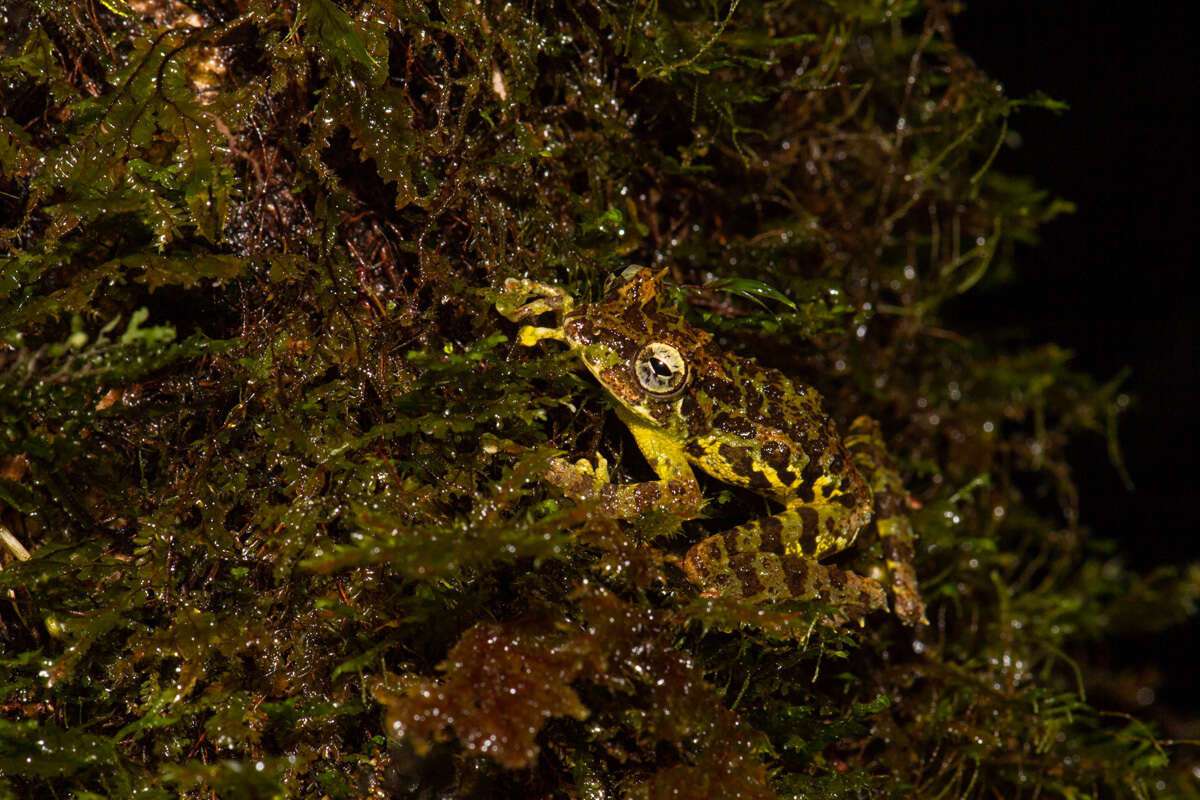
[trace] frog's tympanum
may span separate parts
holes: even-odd
[[[567,344],[618,404],[616,410],[658,477],[658,481],[623,484],[610,482],[606,460],[553,461],[546,477],[572,498],[596,500],[607,514],[627,519],[652,510],[664,510],[688,519],[697,516],[704,501],[691,466],[697,466],[719,480],[754,491],[783,505],[779,512],[709,537],[692,547],[683,561],[684,573],[707,594],[759,600],[819,598],[860,615],[887,605],[883,589],[875,579],[817,563],[819,559],[847,548],[873,519],[884,547],[899,617],[910,624],[926,621],[912,565],[913,533],[904,512],[906,494],[895,470],[889,464],[876,423],[864,416],[855,421],[844,439],[823,409],[818,392],[773,370],[720,350],[707,332],[688,324],[664,294],[661,272],[634,268],[597,303],[578,306],[564,290],[543,283],[509,279],[496,308],[513,322],[553,311],[561,323],[555,327],[522,326],[517,337],[523,346],[554,338]]]

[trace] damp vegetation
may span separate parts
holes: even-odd
[[[788,2],[431,2],[39,0],[4,5],[0,72],[0,797],[1021,798],[1196,796],[1190,777],[1196,756],[1132,697],[1136,686],[1097,657],[1120,636],[1173,626],[1192,613],[1200,584],[1197,567],[1135,574],[1089,533],[1065,450],[1082,437],[1107,437],[1119,471],[1116,421],[1127,400],[1118,381],[1079,374],[1060,348],[964,336],[949,323],[958,296],[987,293],[1012,278],[1016,249],[1070,204],[992,166],[1020,115],[1063,112],[1049,97],[1010,98],[953,43],[954,3],[933,0]],[[506,277],[533,278],[595,300],[608,277],[635,263],[666,269],[680,307],[727,349],[818,386],[843,430],[860,413],[877,418],[913,501],[917,571],[931,624],[912,629],[885,612],[854,624],[819,603],[752,604],[701,596],[679,567],[692,543],[769,509],[760,497],[708,479],[706,518],[684,521],[662,513],[622,522],[566,498],[543,478],[550,458],[605,456],[617,480],[644,480],[649,471],[605,392],[554,342],[525,349],[493,306]],[[867,535],[833,562],[866,575],[883,557]]]

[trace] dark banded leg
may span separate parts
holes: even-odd
[[[846,618],[861,618],[872,611],[887,609],[886,597],[882,586],[872,579],[801,556],[766,552],[744,552],[734,554],[719,562],[694,557],[690,552],[684,563],[684,569],[692,581],[704,587],[704,594],[743,599],[750,602],[777,602],[791,599],[802,600],[817,599],[837,607]]]
[[[849,518],[856,513],[839,503],[824,503],[791,507],[771,516],[749,522],[708,538],[694,546],[689,556],[720,560],[737,553],[765,552],[800,556],[815,559],[842,549],[853,540],[853,535],[844,533],[846,529],[864,524]]]
[[[683,567],[690,580],[702,587],[705,594],[745,599],[752,602],[819,599],[842,610],[845,617],[859,618],[874,610],[887,609],[884,590],[875,580],[832,566],[822,565],[816,559],[819,554],[835,549],[821,534],[818,526],[826,517],[835,517],[846,508],[836,504],[832,506],[806,506],[790,508],[770,517],[752,521],[697,543],[685,557]]]
[[[783,510],[771,516],[751,521],[703,540],[689,551],[687,559],[697,573],[711,572],[737,554],[769,553],[799,557],[815,562],[823,556],[846,548],[870,518],[871,497],[867,488],[855,472],[859,491],[853,494],[836,488],[827,495],[822,492],[828,487],[819,485],[812,501],[805,503],[796,501]]]

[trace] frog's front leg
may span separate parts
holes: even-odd
[[[704,501],[699,486],[684,453],[675,440],[661,430],[650,426],[622,408],[618,408],[618,415],[632,433],[640,449],[658,477],[657,481],[623,484],[612,483],[609,479],[606,461],[598,455],[595,469],[585,458],[573,464],[563,459],[552,460],[546,478],[573,498],[580,500],[598,499],[605,513],[619,519],[629,519],[654,510],[665,511],[686,519],[696,517]]]

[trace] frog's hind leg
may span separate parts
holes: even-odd
[[[686,556],[683,564],[685,572],[692,581],[704,587],[705,593],[754,601],[797,599],[820,599],[842,609],[847,616],[860,617],[873,610],[887,609],[886,597],[881,586],[873,579],[817,562],[819,556],[845,548],[853,537],[847,533],[861,527],[866,511],[866,498],[853,499],[835,495],[821,502],[790,507],[770,517],[751,521],[697,543]]]
[[[735,553],[718,562],[695,558],[690,552],[684,563],[684,571],[692,581],[703,586],[705,595],[738,598],[751,602],[817,599],[837,607],[845,617],[860,618],[873,611],[887,609],[886,596],[881,585],[873,579],[801,556],[760,551]]]
[[[869,520],[868,505],[859,501],[851,510],[838,501],[843,495],[837,495],[835,501],[821,501],[791,506],[771,516],[751,521],[710,537],[695,545],[689,553],[689,558],[715,562],[720,562],[738,553],[767,552],[792,555],[814,559],[842,550],[853,542],[853,534]]]
[[[884,444],[878,423],[869,417],[861,416],[852,423],[845,442],[853,460],[873,490],[875,514],[873,523],[879,534],[894,593],[896,614],[908,624],[927,623],[925,608],[919,594],[915,569],[913,565],[915,534],[906,511],[908,496],[902,481],[892,462]]]

